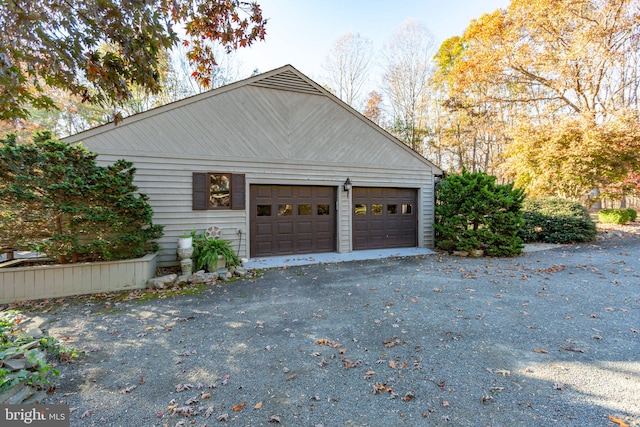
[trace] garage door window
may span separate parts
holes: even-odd
[[[383,205],[381,204],[372,204],[371,207],[371,213],[374,215],[382,215],[383,211]]]
[[[257,205],[256,212],[257,216],[271,216],[271,205]]]
[[[280,216],[288,216],[292,215],[292,205],[290,204],[279,204],[278,207],[278,211],[277,215]]]
[[[387,214],[389,215],[393,215],[397,214],[397,205],[395,204],[391,204],[387,205]]]
[[[365,204],[356,204],[354,209],[355,215],[366,215],[367,213],[367,205]]]
[[[302,205],[298,205],[298,215],[303,216],[313,215],[312,214],[312,209],[311,204],[300,204]]]
[[[330,215],[330,211],[329,206],[328,204],[318,204],[317,209],[317,214],[321,216],[328,215]]]
[[[411,204],[403,204],[402,207],[402,214],[412,214],[413,212],[413,208]]]

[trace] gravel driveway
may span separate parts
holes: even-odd
[[[514,259],[472,259],[435,255],[266,270],[260,277],[209,287],[199,293],[144,301],[71,303],[57,310],[48,333],[88,353],[74,364],[60,366],[63,372],[57,391],[46,399],[50,403],[67,403],[72,409],[71,426],[202,426],[206,425],[369,426],[437,425],[452,426],[591,426],[640,425],[640,238],[636,236],[528,253]]]

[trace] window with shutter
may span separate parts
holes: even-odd
[[[226,209],[245,210],[245,199],[246,187],[244,174],[194,172],[192,179],[192,210]]]

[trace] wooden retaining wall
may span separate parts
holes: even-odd
[[[76,295],[144,288],[147,281],[155,276],[157,260],[157,252],[137,259],[106,262],[82,263],[25,267],[5,268],[0,269],[0,304],[20,301],[61,297]]]

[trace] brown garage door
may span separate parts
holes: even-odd
[[[262,185],[251,185],[250,190],[251,205],[250,224],[251,233],[250,250],[251,257],[257,257],[313,253],[334,252],[336,239],[336,206],[335,188],[329,187]]]
[[[390,248],[409,247],[417,247],[417,191],[413,189],[387,188],[365,188],[353,187],[353,250]]]

